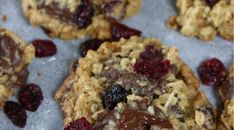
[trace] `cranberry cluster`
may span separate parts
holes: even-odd
[[[134,70],[138,73],[144,75],[150,79],[157,81],[161,80],[169,71],[170,69],[170,61],[165,59],[163,59],[163,54],[162,56],[161,50],[158,49],[153,46],[149,45],[151,46],[147,46],[144,52],[141,53],[139,58],[135,64],[134,65]]]
[[[34,112],[37,110],[41,103],[43,99],[43,95],[41,90],[39,86],[34,84],[30,84],[24,87],[23,87],[19,94],[19,100],[20,104],[12,101],[9,101],[5,102],[4,108],[4,112],[8,118],[12,121],[12,123],[21,128],[25,127],[27,116],[26,110]]]

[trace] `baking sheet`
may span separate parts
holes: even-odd
[[[122,22],[132,27],[142,30],[144,36],[158,38],[164,43],[171,46],[175,46],[180,49],[180,54],[182,59],[196,72],[196,68],[202,60],[213,57],[216,57],[223,61],[226,67],[229,67],[233,62],[234,53],[233,55],[234,47],[232,43],[217,37],[213,42],[206,43],[195,38],[188,38],[181,35],[176,31],[169,30],[165,25],[165,22],[169,16],[176,14],[174,4],[174,0],[143,0],[142,10],[139,15],[128,19]],[[59,52],[53,57],[38,59],[34,60],[33,62],[29,67],[30,74],[28,82],[40,85],[44,95],[44,101],[35,113],[28,112],[28,118],[26,127],[23,130],[61,130],[63,125],[61,112],[58,105],[53,97],[56,90],[66,77],[69,65],[72,60],[79,58],[78,48],[80,43],[86,39],[66,41],[56,39],[52,39],[56,44]],[[46,39],[50,39],[40,28],[31,26],[23,16],[20,6],[20,0],[0,0],[0,18],[4,15],[7,15],[8,19],[6,23],[0,19],[0,27],[3,27],[15,32],[28,42],[39,38]],[[1,110],[0,112],[0,130],[22,130],[14,126],[5,116]],[[211,87],[201,86],[200,90],[206,93],[210,101],[215,105],[217,105],[216,97]],[[14,97],[10,100],[16,100]]]

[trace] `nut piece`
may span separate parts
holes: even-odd
[[[205,120],[205,115],[201,112],[199,111],[195,111],[195,120],[198,125],[201,126],[204,124]]]
[[[166,25],[167,25],[168,28],[173,30],[177,29],[177,21],[176,23],[177,17],[175,16],[170,16],[168,20]]]

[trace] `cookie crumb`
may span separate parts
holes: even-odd
[[[173,30],[177,29],[177,22],[176,21],[177,17],[175,16],[170,16],[166,24],[168,28]]]
[[[7,22],[8,18],[7,15],[3,15],[2,17],[2,21],[5,22]]]

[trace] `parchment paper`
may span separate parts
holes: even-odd
[[[195,72],[200,62],[205,59],[213,57],[216,57],[223,61],[226,67],[229,67],[233,61],[233,51],[234,47],[232,43],[217,37],[213,42],[206,43],[195,38],[188,38],[181,35],[176,31],[170,30],[164,25],[169,16],[176,14],[174,4],[175,0],[143,0],[143,6],[140,14],[136,16],[123,21],[125,24],[143,31],[143,36],[158,38],[165,44],[179,48],[181,57]],[[73,60],[79,58],[78,48],[80,43],[86,39],[68,41],[64,41],[57,39],[52,39],[56,44],[59,52],[53,57],[38,59],[34,60],[32,64],[29,67],[30,72],[29,83],[35,83],[40,85],[44,95],[44,100],[42,104],[35,113],[28,112],[28,118],[26,127],[22,130],[61,130],[63,125],[62,116],[59,106],[54,99],[54,93],[66,77],[69,65]],[[6,23],[0,20],[0,26],[15,32],[28,42],[38,38],[49,39],[47,35],[38,27],[32,27],[23,16],[20,4],[20,0],[0,0],[0,19],[3,15],[7,15],[8,19]],[[6,117],[0,109],[0,130],[21,130],[13,125]],[[211,87],[201,86],[201,91],[204,91],[211,102],[215,105],[217,104],[217,99]],[[9,100],[17,100],[13,98]]]

